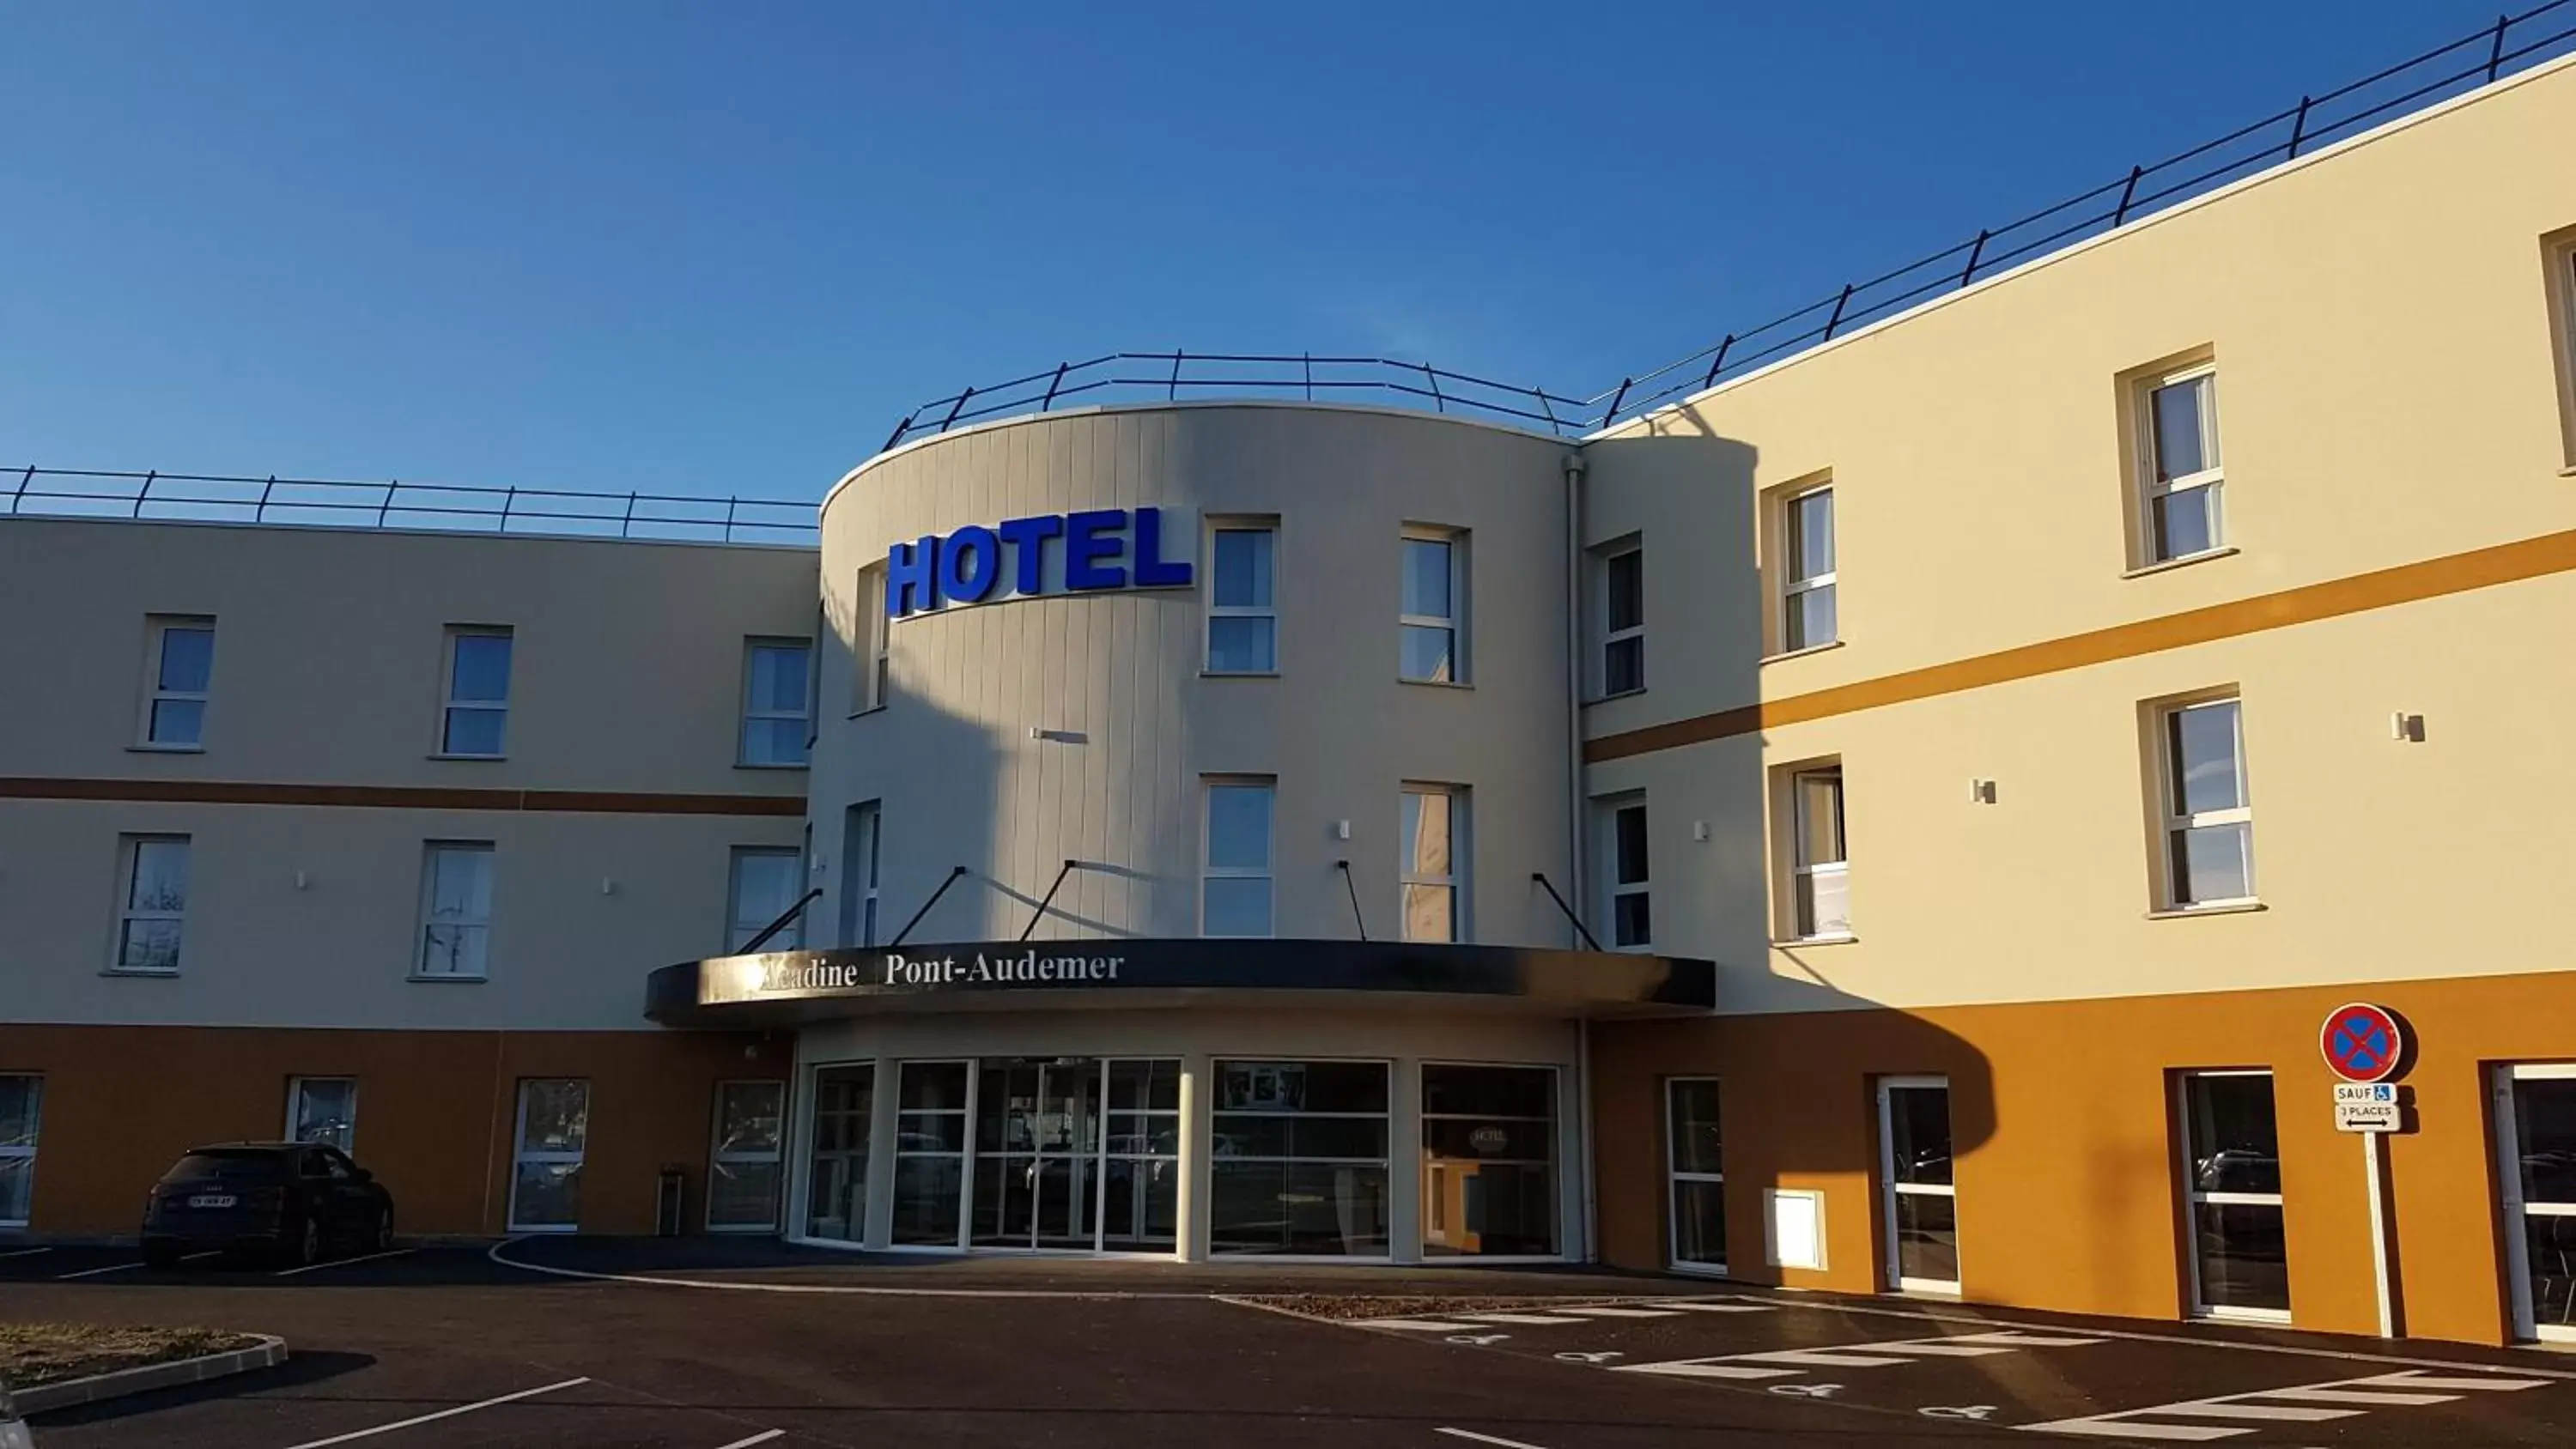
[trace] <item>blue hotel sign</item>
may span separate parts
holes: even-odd
[[[1057,593],[1189,587],[1194,579],[1189,558],[1167,558],[1167,510],[1142,506],[1133,510],[1103,509],[1016,518],[991,527],[972,525],[889,547],[885,582],[887,617],[897,619],[947,606]],[[1182,521],[1177,528],[1187,549],[1191,526]]]

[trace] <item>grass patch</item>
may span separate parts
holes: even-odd
[[[255,1335],[194,1327],[135,1327],[85,1324],[0,1322],[0,1383],[14,1390],[181,1359],[253,1347],[260,1341]]]

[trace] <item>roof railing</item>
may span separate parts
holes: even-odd
[[[809,501],[440,484],[43,468],[31,465],[0,474],[1,517],[51,517],[287,524],[378,530],[414,529],[495,534],[813,546],[820,542],[816,505]]]

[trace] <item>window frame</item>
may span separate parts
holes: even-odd
[[[2234,550],[2227,515],[2217,360],[2206,355],[2191,362],[2147,370],[2133,382],[2134,466],[2136,473],[2138,568],[2150,569],[2224,555]],[[2208,379],[2201,425],[2204,452],[2216,455],[2217,462],[2182,477],[2163,477],[2154,398],[2162,389]],[[2165,554],[2156,520],[2157,503],[2176,495],[2207,488],[2205,503],[2211,536],[2207,547],[2183,553]]]
[[[1199,938],[1220,940],[1275,939],[1278,935],[1277,875],[1278,871],[1278,785],[1276,776],[1236,775],[1201,776],[1201,823],[1200,877],[1197,904]],[[1269,797],[1265,842],[1265,864],[1259,868],[1215,865],[1212,861],[1214,800],[1218,789],[1259,789]],[[1207,930],[1207,883],[1216,879],[1242,880],[1257,879],[1264,882],[1268,892],[1267,929],[1259,933],[1211,936]]]
[[[856,575],[860,622],[854,638],[854,668],[850,714],[853,718],[886,707],[890,674],[890,623],[886,603],[886,562],[879,560],[860,568]]]
[[[115,926],[110,938],[108,975],[171,977],[181,974],[185,963],[186,914],[189,896],[193,894],[193,835],[181,833],[138,832],[119,835]],[[181,897],[178,909],[140,908],[133,903],[145,847],[176,844],[181,850]],[[132,965],[126,960],[130,929],[135,923],[169,921],[178,927],[179,943],[169,966]]]
[[[1666,1220],[1665,1266],[1673,1272],[1718,1277],[1726,1277],[1728,1245],[1722,1239],[1728,1226],[1724,1200],[1724,1106],[1726,1094],[1722,1078],[1708,1073],[1664,1077],[1662,1137]],[[1706,1083],[1717,1091],[1720,1167],[1716,1172],[1678,1169],[1675,1146],[1676,1128],[1680,1119],[1674,1108],[1677,1087]],[[1715,1262],[1680,1256],[1681,1215],[1678,1210],[1679,1186],[1684,1183],[1716,1184],[1720,1194],[1721,1224],[1720,1256]]]
[[[1597,877],[1602,923],[1611,951],[1652,953],[1653,939],[1651,814],[1644,791],[1633,791],[1594,798],[1598,852]],[[1641,831],[1646,842],[1644,875],[1635,882],[1620,882],[1618,856],[1619,817],[1632,808],[1642,814]],[[1626,896],[1640,896],[1647,900],[1647,929],[1642,940],[1624,943],[1620,942],[1618,902]]]
[[[1881,1211],[1883,1215],[1881,1280],[1888,1291],[1956,1298],[1964,1292],[1964,1257],[1958,1242],[1956,1166],[1956,1118],[1950,1081],[1945,1073],[1880,1076],[1875,1084]],[[1945,1128],[1952,1146],[1952,1182],[1920,1183],[1899,1180],[1895,1158],[1895,1093],[1912,1091],[1937,1091],[1941,1094]],[[1903,1276],[1901,1225],[1897,1212],[1898,1201],[1905,1196],[1945,1197],[1952,1201],[1952,1253],[1959,1278],[1942,1280]]]
[[[2261,904],[2252,839],[2252,812],[2242,696],[2232,690],[2155,702],[2150,712],[2156,790],[2158,910],[2172,913],[2247,909]],[[2222,705],[2234,709],[2233,756],[2237,806],[2211,811],[2188,812],[2182,799],[2183,771],[2173,721],[2187,712]],[[2200,901],[2187,899],[2188,877],[2175,847],[2188,830],[2228,826],[2245,826],[2243,856],[2246,894]]]
[[[1843,763],[1838,755],[1787,767],[1781,772],[1787,792],[1784,823],[1788,832],[1787,850],[1790,932],[1783,937],[1784,943],[1801,944],[1856,940],[1856,932],[1848,927],[1850,866],[1847,789]],[[1829,861],[1806,861],[1809,848],[1807,781],[1829,775],[1834,780],[1835,831],[1842,858]],[[1845,904],[1846,929],[1828,932],[1817,929],[1814,883],[1820,878],[1832,878],[1842,882]]]
[[[884,822],[882,800],[855,801],[845,807],[842,870],[842,933],[845,947],[875,947],[881,895],[881,863]],[[851,826],[856,820],[865,822],[860,835],[866,845],[856,852],[850,846]],[[855,885],[849,873],[863,870]],[[845,939],[855,934],[859,939]]]
[[[1204,1112],[1212,1141],[1219,1116],[1285,1117],[1294,1120],[1376,1121],[1386,1124],[1385,1155],[1377,1158],[1328,1154],[1310,1156],[1255,1154],[1210,1155],[1211,1164],[1309,1164],[1340,1167],[1380,1167],[1387,1200],[1386,1250],[1378,1253],[1313,1254],[1215,1251],[1211,1242],[1209,1262],[1390,1262],[1400,1241],[1393,1209],[1400,1142],[1397,1131],[1403,1081],[1396,1058],[1322,1053],[1285,1052],[1255,1053],[1211,1056],[1208,1060],[1209,1100]],[[1224,1078],[1228,1066],[1360,1065],[1380,1067],[1385,1084],[1384,1109],[1378,1112],[1309,1111],[1264,1107],[1227,1108],[1224,1104]],[[1209,1170],[1210,1210],[1205,1220],[1213,1240],[1215,1198],[1213,1165]],[[1415,1151],[1419,1155],[1419,1072],[1411,1073],[1415,1086]],[[1416,1235],[1421,1236],[1417,1210]]]
[[[24,1217],[0,1217],[0,1228],[15,1230],[27,1228],[32,1217],[35,1182],[35,1164],[40,1154],[47,1078],[43,1072],[0,1072],[0,1081],[22,1081],[28,1084],[30,1107],[27,1117],[31,1127],[24,1144],[0,1140],[0,1160],[28,1164],[21,1169],[29,1203],[28,1215]]]
[[[1597,647],[1594,652],[1596,701],[1621,698],[1645,692],[1648,685],[1645,663],[1645,639],[1649,611],[1646,606],[1643,539],[1633,538],[1601,547],[1595,551],[1597,580],[1593,590],[1599,623]],[[1612,574],[1618,561],[1632,557],[1636,560],[1638,600],[1637,624],[1616,629],[1611,624]],[[1636,655],[1636,684],[1624,689],[1612,689],[1610,660],[1618,645],[1634,642]]]
[[[742,679],[739,693],[740,717],[738,722],[736,767],[745,769],[802,770],[810,768],[814,708],[812,681],[816,654],[814,641],[790,636],[753,636],[745,636],[742,657]],[[756,677],[755,658],[762,650],[780,651],[796,649],[806,656],[796,673],[805,685],[799,709],[793,712],[757,707],[752,695]],[[778,721],[791,720],[802,726],[796,736],[804,741],[803,758],[790,762],[754,760],[751,756],[752,727],[755,721]]]
[[[594,1100],[593,1081],[587,1077],[524,1077],[518,1079],[511,1172],[505,1219],[506,1230],[511,1233],[576,1233],[580,1231],[579,1180],[586,1172],[588,1126]],[[530,1150],[527,1137],[528,1113],[532,1087],[545,1083],[578,1083],[582,1089],[583,1145],[577,1150],[544,1149]],[[568,1163],[575,1168],[576,1215],[572,1223],[527,1224],[519,1219],[519,1180],[521,1168],[527,1165],[557,1165]]]
[[[1784,655],[1825,648],[1841,642],[1838,582],[1839,548],[1839,521],[1834,481],[1827,479],[1808,486],[1795,486],[1781,495],[1777,538],[1780,542],[1779,599],[1780,617],[1779,652]],[[1830,564],[1821,574],[1802,578],[1796,572],[1802,565],[1799,504],[1821,495],[1828,502]],[[1821,589],[1834,591],[1835,621],[1832,637],[1810,640],[1793,637],[1793,621],[1799,617],[1797,606],[1802,596]]]
[[[469,761],[507,760],[508,756],[510,721],[515,692],[516,648],[514,626],[451,624],[444,626],[438,731],[433,758]],[[497,638],[508,642],[509,658],[504,674],[501,697],[497,701],[462,699],[457,696],[458,641],[468,638]],[[490,752],[460,751],[451,748],[454,716],[460,711],[500,713],[501,717],[499,748]]]
[[[1470,682],[1467,627],[1468,529],[1409,523],[1399,533],[1398,679],[1404,683],[1462,687]],[[1448,615],[1421,615],[1406,612],[1402,592],[1411,577],[1408,545],[1415,543],[1438,544],[1448,553]],[[1449,634],[1448,679],[1418,677],[1405,672],[1402,631],[1412,628],[1445,630]]]
[[[359,1077],[347,1074],[323,1074],[319,1075],[296,1075],[289,1078],[286,1099],[286,1118],[282,1140],[332,1146],[345,1154],[353,1153],[359,1093]],[[298,1135],[303,1091],[307,1085],[318,1083],[346,1083],[349,1088],[347,1113],[344,1128],[345,1141],[334,1138],[306,1138]]]
[[[1398,939],[1438,944],[1456,944],[1470,940],[1465,883],[1469,850],[1469,789],[1463,785],[1409,781],[1400,785],[1398,830]],[[1404,819],[1409,798],[1435,796],[1448,800],[1448,859],[1446,872],[1436,874],[1419,869],[1412,861],[1417,852],[1412,841],[1405,838]],[[1410,887],[1443,888],[1449,892],[1448,935],[1436,939],[1411,936]]]
[[[2173,1109],[2178,1157],[2175,1168],[2182,1193],[2182,1228],[2185,1235],[2187,1315],[2197,1319],[2285,1324],[2293,1321],[2292,1310],[2209,1304],[2204,1297],[2197,1208],[2204,1205],[2270,1206],[2282,1212],[2286,1228],[2286,1182],[2282,1192],[2201,1191],[2197,1184],[2197,1144],[2192,1133],[2191,1082],[2205,1078],[2262,1078],[2271,1084],[2275,1138],[2279,1131],[2279,1080],[2269,1067],[2187,1068],[2172,1073]]]
[[[796,846],[756,845],[732,845],[728,855],[726,955],[739,954],[742,944],[777,917],[775,911],[746,929],[742,911],[743,866],[748,858],[793,860],[791,887],[800,900],[809,892],[805,886],[805,851]],[[793,922],[764,945],[763,951],[804,950],[807,911],[800,907]]]
[[[211,712],[213,650],[218,621],[211,615],[157,614],[147,616],[147,643],[141,707],[133,749],[166,753],[203,753],[206,716]],[[174,631],[203,632],[209,636],[206,686],[198,691],[172,690],[161,685],[169,636]],[[159,706],[164,703],[195,703],[201,708],[197,738],[186,743],[155,738]]]
[[[1213,516],[1204,523],[1208,586],[1204,613],[1201,671],[1202,677],[1269,678],[1281,675],[1279,594],[1281,579],[1281,526],[1277,515]],[[1269,537],[1269,595],[1267,603],[1255,605],[1223,605],[1218,602],[1220,584],[1218,535],[1231,532],[1258,533]],[[1214,655],[1216,626],[1218,619],[1266,619],[1269,623],[1269,668],[1255,670],[1218,668]]]
[[[490,840],[426,839],[422,846],[418,914],[415,928],[410,976],[411,981],[442,982],[488,982],[491,978],[491,946],[498,893],[497,866],[497,842]],[[448,853],[480,855],[484,861],[486,908],[481,919],[462,918],[446,923],[451,927],[479,929],[482,933],[482,971],[474,972],[429,970],[431,948],[429,934],[437,920],[434,913],[438,859]]]
[[[2553,343],[2553,360],[2559,388],[2564,454],[2562,476],[2576,477],[2576,227],[2544,237],[2544,285],[2549,304],[2548,317]]]
[[[773,1078],[723,1078],[714,1083],[708,1164],[709,1185],[702,1195],[704,1226],[709,1233],[776,1233],[782,1231],[788,1187],[788,1145],[792,1132],[792,1094],[787,1079]],[[746,1087],[773,1087],[777,1092],[779,1129],[775,1143],[768,1151],[724,1151],[722,1132],[725,1121],[726,1094],[731,1090]],[[766,1164],[774,1169],[770,1218],[763,1222],[719,1222],[715,1216],[717,1195],[713,1189],[714,1176],[721,1163]]]

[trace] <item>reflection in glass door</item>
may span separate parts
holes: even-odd
[[[811,1238],[861,1242],[866,1232],[866,1188],[873,1107],[873,1068],[872,1064],[819,1067],[813,1078],[812,1124],[805,1234]]]
[[[1952,1136],[1947,1083],[1945,1077],[1885,1077],[1879,1085],[1882,1209],[1886,1226],[1886,1281],[1899,1290],[1956,1294],[1960,1289]]]
[[[2576,1343],[2576,1064],[2510,1066],[2497,1068],[2496,1113],[2509,1261],[2513,1280],[2515,1328],[2518,1338]]]
[[[2268,1071],[2210,1071],[2185,1075],[2180,1094],[2188,1225],[2194,1240],[2191,1262],[2194,1311],[2208,1316],[2290,1320],[2285,1223],[2272,1078]]]
[[[971,1246],[981,1249],[1079,1251],[1171,1251],[1177,1246],[1178,1062],[1169,1060],[986,1059],[978,1064]]]

